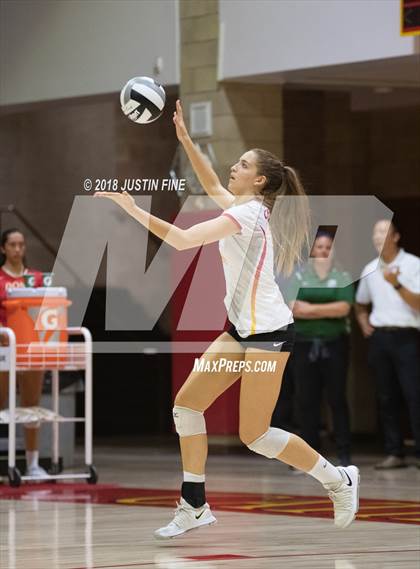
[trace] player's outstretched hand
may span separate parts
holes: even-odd
[[[104,198],[108,198],[116,203],[125,210],[128,211],[132,210],[135,206],[135,200],[130,194],[125,191],[121,193],[119,192],[106,192],[98,191],[100,192],[95,192],[94,197]]]
[[[176,133],[178,140],[182,142],[186,138],[188,137],[188,132],[184,121],[183,112],[180,100],[178,99],[176,102],[176,110],[173,115],[173,121],[175,125],[176,129]]]

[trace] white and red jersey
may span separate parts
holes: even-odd
[[[5,326],[6,324],[6,311],[3,306],[3,302],[7,297],[7,292],[11,289],[17,288],[21,288],[25,286],[23,276],[17,277],[12,275],[6,271],[5,271],[3,267],[0,267],[0,325]],[[31,274],[35,275],[35,287],[42,286],[42,272],[37,271],[32,269],[25,269],[23,274],[26,275]]]
[[[222,259],[226,283],[226,295],[224,301],[228,314],[228,318],[234,325],[240,336],[245,338],[251,334],[270,332],[286,326],[293,321],[293,314],[285,302],[274,276],[274,260],[272,234],[269,225],[270,209],[258,198],[254,198],[244,203],[230,207],[221,214],[230,217],[238,226],[239,232],[219,241],[219,249]]]

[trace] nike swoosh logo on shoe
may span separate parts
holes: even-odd
[[[347,485],[351,487],[352,486],[352,482],[346,471],[343,471],[347,478],[349,482]]]
[[[196,514],[195,519],[199,520],[198,519],[203,515],[204,511],[204,509],[198,516]]]

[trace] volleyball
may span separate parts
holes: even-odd
[[[143,124],[151,123],[160,117],[165,106],[166,96],[164,88],[152,78],[146,77],[134,77],[127,82],[122,89],[120,95],[121,107],[124,114],[132,121],[136,123]]]

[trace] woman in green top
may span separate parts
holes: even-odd
[[[350,453],[350,425],[346,391],[346,386],[349,356],[349,321],[348,317],[354,298],[354,286],[348,284],[351,280],[349,274],[334,266],[332,251],[333,238],[329,233],[321,232],[317,234],[311,254],[311,263],[302,270],[297,271],[292,279],[291,287],[295,292],[296,300],[293,307],[296,331],[296,342],[292,358],[296,384],[302,436],[309,444],[319,451],[320,447],[319,437],[321,404],[324,388],[326,389],[328,402],[332,412],[334,431],[338,457],[342,467],[351,464]]]

